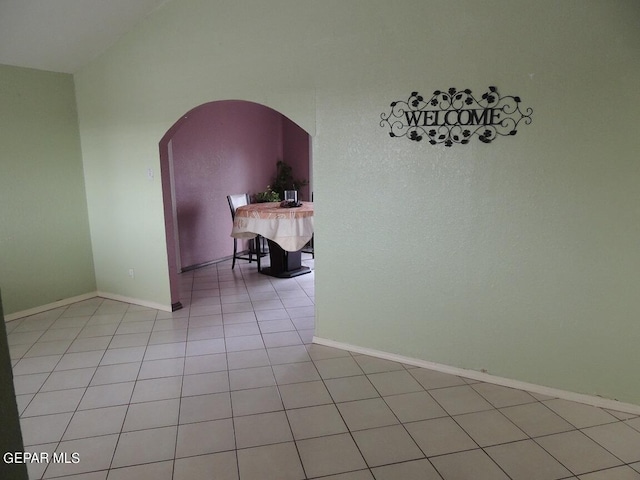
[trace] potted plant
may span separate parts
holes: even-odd
[[[254,196],[254,203],[276,202],[280,202],[281,198],[277,191],[274,191],[269,184],[265,191],[256,193]]]
[[[272,183],[272,190],[278,193],[280,198],[284,198],[284,190],[298,190],[308,184],[308,180],[300,180],[294,178],[291,166],[282,160],[278,160],[276,164],[276,175]]]

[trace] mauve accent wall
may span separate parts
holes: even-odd
[[[283,158],[292,168],[295,180],[306,180],[310,183],[300,189],[299,192],[303,201],[311,201],[311,177],[309,173],[311,171],[310,160],[311,156],[310,149],[311,148],[310,137],[303,129],[282,115],[283,153]]]
[[[233,253],[233,240],[230,236],[231,218],[226,195],[247,192],[252,195],[265,189],[274,177],[277,160],[283,159],[292,165],[295,177],[309,179],[309,137],[307,133],[275,110],[252,102],[230,100],[207,103],[198,107],[188,113],[171,139],[180,258],[180,265],[183,269],[228,257]]]

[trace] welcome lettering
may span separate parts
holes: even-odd
[[[486,144],[491,143],[499,137],[509,137],[517,135],[519,125],[527,125],[531,123],[533,110],[529,108],[522,109],[520,96],[512,95],[502,96],[495,86],[489,86],[487,91],[478,97],[474,96],[470,89],[459,90],[453,87],[446,90],[435,90],[430,97],[425,97],[416,91],[412,92],[408,99],[390,102],[390,112],[381,114],[380,126],[388,129],[388,135],[392,138],[399,138],[403,137],[415,142],[425,141],[432,145],[443,144],[446,148],[456,144],[468,144],[473,137]]]
[[[405,117],[408,126],[422,126],[426,127],[441,126],[454,126],[458,125],[463,126],[475,125],[480,126],[498,125],[501,119],[502,108],[487,108],[483,109],[470,109],[450,110],[446,111],[442,110],[423,110],[405,111]]]

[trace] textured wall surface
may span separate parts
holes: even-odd
[[[453,2],[410,0],[244,1],[172,0],[75,77],[97,282],[100,288],[162,303],[170,302],[160,183],[146,179],[146,170],[158,166],[158,141],[182,113],[213,100],[240,99],[261,103],[282,112],[312,135],[316,210],[316,272],[317,336],[553,387],[640,403],[640,386],[635,382],[637,359],[640,268],[640,165],[637,161],[640,100],[638,93],[640,32],[637,27],[640,4],[632,0],[544,1],[470,0]],[[391,101],[406,99],[410,93],[455,87],[481,92],[490,85],[519,96],[534,110],[533,123],[521,128],[517,136],[449,148],[390,138],[378,122]],[[128,283],[126,272],[135,263],[138,275]]]
[[[77,117],[72,76],[15,67],[0,66],[0,220],[0,286],[3,290],[5,315],[38,307],[45,304],[95,291],[95,285]]]

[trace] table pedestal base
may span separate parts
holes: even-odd
[[[301,251],[289,252],[284,250],[276,243],[270,240],[267,240],[269,247],[270,267],[261,268],[260,273],[279,278],[290,278],[309,273],[311,272],[311,268],[301,265]]]

